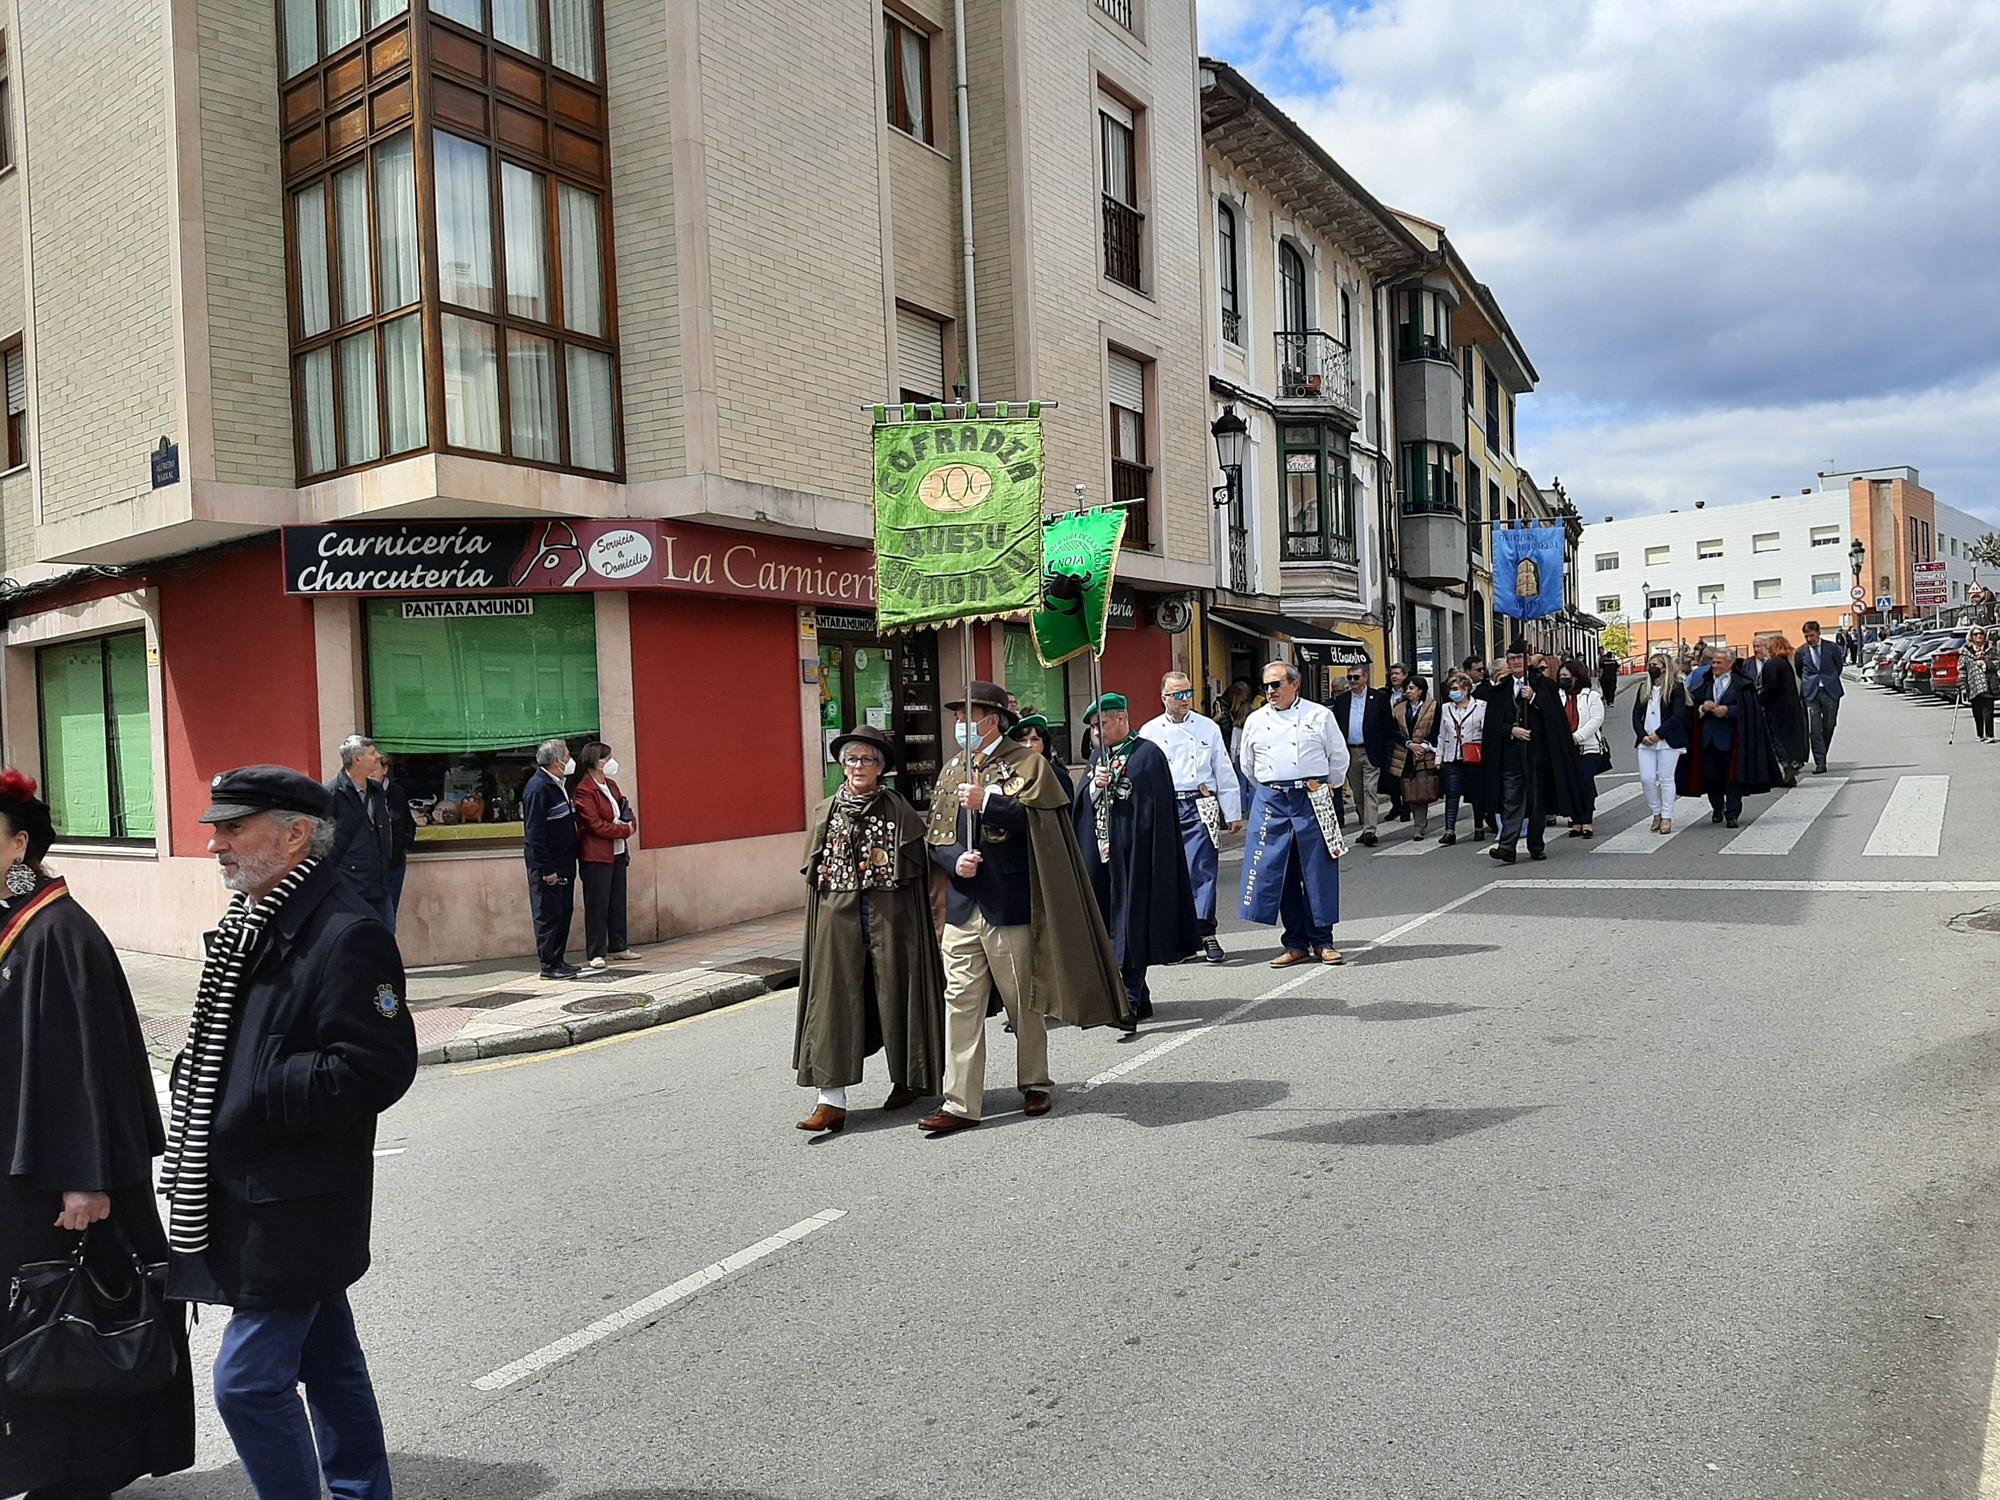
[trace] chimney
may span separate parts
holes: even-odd
[[[1609,524],[1613,522],[1614,518],[1613,516],[1607,515],[1604,519],[1605,524]]]
[[[1805,487],[1800,490],[1801,495],[1810,495],[1815,492],[1809,487]]]
[[[1698,510],[1705,507],[1705,501],[1697,501],[1694,507]]]

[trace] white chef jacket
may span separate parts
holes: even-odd
[[[1301,697],[1286,711],[1268,703],[1251,714],[1244,727],[1240,765],[1251,780],[1263,784],[1313,779],[1344,783],[1349,765],[1349,750],[1333,714],[1325,707]]]
[[[1179,724],[1163,713],[1140,728],[1139,735],[1157,745],[1167,757],[1177,793],[1197,792],[1205,785],[1217,793],[1226,823],[1242,819],[1239,784],[1219,727],[1213,720],[1192,712]]]

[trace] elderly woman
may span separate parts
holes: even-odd
[[[21,772],[0,774],[0,863],[4,863],[5,898],[0,909],[0,1122],[8,1173],[0,1182],[0,1282],[10,1282],[26,1264],[69,1259],[81,1246],[85,1262],[108,1289],[122,1289],[134,1281],[133,1255],[148,1265],[164,1264],[168,1252],[152,1188],[151,1165],[164,1143],[151,1073],[133,1000],[114,951],[97,924],[40,865],[54,839],[50,810]],[[178,1317],[166,1333],[178,1352],[178,1368],[166,1385],[129,1398],[51,1399],[5,1396],[7,1426],[0,1434],[0,1495],[27,1491],[30,1500],[88,1500],[112,1494],[142,1476],[186,1470],[193,1463],[193,1395],[186,1337]]]
[[[797,1128],[815,1134],[840,1132],[846,1122],[848,1087],[861,1081],[867,1056],[884,1051],[893,1088],[882,1109],[895,1112],[938,1090],[941,1082],[944,1022],[942,965],[931,913],[925,822],[902,797],[882,784],[892,759],[893,743],[883,731],[865,725],[835,738],[831,748],[845,775],[843,787],[816,808],[808,824],[804,873],[809,888],[804,955],[799,977],[794,1059],[799,1085],[817,1089],[816,1108]]]
[[[1966,644],[1961,650],[1961,690],[1970,704],[1977,738],[1983,743],[1994,743],[1994,707],[1996,692],[2000,692],[2000,645],[1991,640],[1986,626],[1976,625],[1969,631]]]

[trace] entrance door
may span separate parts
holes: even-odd
[[[889,780],[914,805],[925,808],[938,767],[938,715],[934,636],[918,635],[888,643],[868,637],[832,638],[824,627],[820,632],[821,717],[823,793],[830,796],[844,778],[841,769],[829,752],[833,738],[864,723],[883,730],[897,742],[899,767]]]

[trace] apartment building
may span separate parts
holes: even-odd
[[[1226,62],[1201,60],[1201,99],[1208,190],[1204,207],[1210,251],[1208,385],[1216,422],[1243,424],[1244,461],[1225,471],[1215,511],[1217,565],[1205,639],[1207,674],[1217,688],[1287,649],[1313,673],[1309,691],[1323,691],[1326,672],[1366,662],[1383,673],[1389,624],[1387,502],[1392,486],[1394,433],[1387,378],[1388,283],[1426,263],[1424,247],[1308,134]]]
[[[858,721],[887,724],[909,745],[902,783],[922,800],[944,729],[941,686],[963,671],[961,632],[882,638],[873,621],[868,408],[888,400],[1046,401],[1050,500],[1126,501],[1131,517],[1105,677],[1143,699],[1188,644],[1155,624],[1153,605],[1212,581],[1211,452],[1202,382],[1202,191],[1191,0],[999,0],[967,8],[973,278],[967,286],[949,0],[698,0],[10,0],[5,37],[7,161],[0,169],[0,344],[6,355],[9,464],[0,481],[7,640],[0,709],[6,759],[41,777],[59,816],[56,862],[123,945],[191,954],[220,901],[197,818],[216,771],[260,760],[331,774],[344,735],[373,733],[425,817],[403,904],[402,946],[413,964],[526,952],[515,799],[539,739],[603,737],[627,763],[642,821],[630,877],[638,941],[794,906],[804,812],[829,781],[825,741]],[[1043,671],[1015,624],[972,633],[973,665],[1061,720],[1079,720],[1084,674]]]
[[[1918,603],[1916,563],[1940,563],[1944,605],[1962,604],[1977,575],[1968,548],[1993,530],[1991,524],[1938,502],[1911,467],[1822,474],[1794,494],[1723,505],[1699,500],[1656,514],[1590,524],[1584,529],[1580,551],[1583,596],[1595,615],[1628,624],[1636,643],[1729,643],[1745,651],[1761,636],[1782,631],[1796,643],[1804,620],[1815,617],[1827,629],[1921,617],[1939,606]]]

